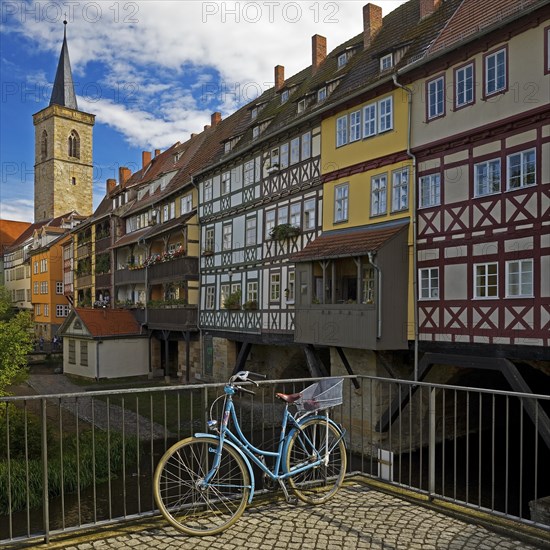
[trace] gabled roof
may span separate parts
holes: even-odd
[[[99,309],[83,308],[75,308],[72,313],[78,317],[89,332],[94,338],[118,337],[127,336],[136,336],[142,334],[141,327],[130,311],[121,309],[115,309],[103,308]],[[63,325],[65,328],[69,323],[70,316]]]
[[[64,36],[58,64],[50,101],[49,106],[54,104],[78,110],[78,107],[74,87],[66,36],[66,28],[67,22],[64,20]]]
[[[20,236],[24,232],[30,227],[31,223],[18,221],[0,219],[0,253],[4,252],[4,249],[12,245]]]
[[[291,261],[302,262],[316,260],[363,256],[371,252],[377,252],[387,242],[408,226],[408,219],[380,224],[325,232],[299,252],[291,256]]]

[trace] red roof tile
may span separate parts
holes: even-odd
[[[30,227],[31,223],[29,222],[25,222],[0,219],[0,251],[2,251],[7,247],[13,244],[18,237],[27,229]]]
[[[398,222],[387,224],[378,224],[371,227],[364,227],[325,232],[302,250],[290,257],[291,261],[300,262],[315,260],[339,258],[365,255],[369,252],[377,251],[389,240],[406,227],[408,223]]]
[[[75,308],[75,312],[85,326],[93,337],[123,336],[128,335],[137,335],[141,334],[140,326],[130,311],[126,310],[108,309]]]

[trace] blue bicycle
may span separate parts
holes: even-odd
[[[286,483],[300,500],[312,504],[324,503],[335,494],[343,482],[347,461],[344,438],[345,430],[329,418],[329,408],[342,403],[342,378],[326,378],[294,394],[275,394],[285,405],[277,451],[261,450],[248,441],[241,429],[232,396],[240,392],[255,394],[238,383],[250,381],[258,385],[252,378],[266,378],[243,370],[230,378],[224,388],[224,393],[213,402],[210,411],[209,429],[215,433],[198,433],[173,445],[160,460],[154,475],[154,495],[158,507],[167,520],[177,529],[189,535],[210,535],[217,534],[235,523],[254,496],[255,482],[252,465],[256,465],[263,473],[264,478],[280,485],[288,502],[292,501]],[[212,418],[215,402],[224,399],[221,423]],[[289,405],[296,405],[296,413],[289,412]],[[267,467],[266,458],[273,462],[273,467]]]

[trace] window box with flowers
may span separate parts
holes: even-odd
[[[225,309],[236,310],[241,310],[241,292],[242,291],[238,290],[230,294],[226,297],[223,306]]]
[[[270,234],[271,239],[281,241],[298,236],[300,233],[300,228],[287,223],[283,224],[277,225],[271,229]]]
[[[255,300],[249,300],[243,304],[243,309],[246,310],[257,310],[258,308],[258,302]]]

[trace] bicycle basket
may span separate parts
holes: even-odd
[[[311,411],[327,409],[339,405],[343,402],[343,378],[328,378],[319,381],[309,386],[302,390],[300,398],[294,403],[297,407],[299,411]]]

